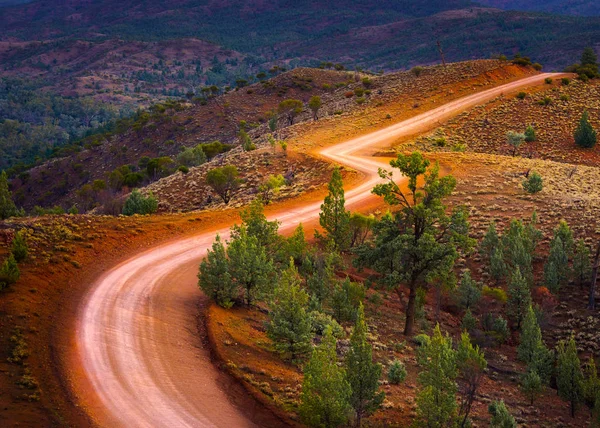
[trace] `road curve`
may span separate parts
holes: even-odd
[[[81,305],[76,333],[77,357],[83,368],[82,379],[74,381],[74,391],[79,403],[98,425],[109,427],[242,427],[267,426],[270,422],[261,421],[241,412],[228,397],[222,375],[212,366],[206,350],[201,347],[196,330],[196,316],[199,291],[196,285],[197,266],[218,233],[226,239],[229,235],[228,230],[214,230],[150,249],[112,268],[92,284]],[[374,148],[384,146],[396,139],[432,129],[440,123],[469,108],[487,101],[501,94],[543,82],[551,74],[540,74],[462,98],[376,132],[321,150],[320,155],[329,160],[358,170],[365,174],[365,180],[346,193],[347,207],[358,206],[371,196],[370,191],[379,180],[377,170],[383,164],[367,156]],[[271,216],[280,220],[282,232],[295,228],[300,223],[312,223],[318,215],[320,203],[312,203]]]

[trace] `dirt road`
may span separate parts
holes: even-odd
[[[196,316],[200,293],[195,282],[198,264],[218,233],[228,239],[228,230],[205,231],[197,236],[180,240],[148,250],[114,267],[94,283],[81,306],[80,319],[76,333],[78,359],[84,369],[81,379],[74,379],[75,395],[80,404],[101,427],[228,427],[268,426],[275,423],[243,412],[229,399],[221,374],[212,366],[206,349],[202,348],[196,329]],[[463,98],[384,129],[322,150],[320,156],[363,172],[366,178],[361,184],[346,192],[347,207],[355,209],[371,197],[370,190],[378,182],[377,169],[385,165],[368,156],[376,148],[388,145],[396,139],[426,131],[461,112],[506,92],[541,83],[550,74],[540,74]],[[318,216],[320,204],[316,202],[285,212],[279,212],[272,216],[280,221],[282,232],[295,228],[299,223],[312,224]]]

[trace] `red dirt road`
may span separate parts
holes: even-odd
[[[208,351],[202,347],[197,334],[197,306],[200,296],[196,277],[198,265],[218,233],[226,240],[229,235],[228,230],[210,230],[191,238],[181,239],[146,251],[114,267],[92,284],[81,306],[79,321],[76,331],[77,353],[76,360],[83,366],[82,374],[71,381],[78,403],[98,425],[109,427],[230,427],[275,426],[275,422],[244,413],[230,400],[219,371],[211,363]],[[376,132],[321,150],[320,155],[328,160],[356,169],[365,175],[364,181],[346,192],[347,207],[356,209],[373,197],[369,191],[379,180],[377,169],[386,165],[367,155],[399,138],[423,132],[467,109],[504,93],[542,83],[551,74],[540,74],[463,98]],[[301,223],[314,224],[320,210],[320,201],[270,215],[281,222],[281,232],[288,232]]]

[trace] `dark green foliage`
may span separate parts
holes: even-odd
[[[479,246],[479,252],[481,256],[485,259],[490,260],[495,250],[499,247],[500,239],[496,229],[496,226],[494,222],[491,222],[488,227],[486,233]]]
[[[331,333],[335,338],[339,339],[343,338],[345,334],[344,330],[335,319],[334,319],[329,315],[324,313],[317,310],[313,310],[310,314],[311,327],[314,334],[322,336],[328,328],[331,329]]]
[[[589,114],[586,109],[583,114],[575,131],[574,136],[576,145],[582,148],[590,148],[594,147],[597,141],[597,134],[591,124],[589,120]]]
[[[215,168],[207,172],[206,179],[207,183],[221,198],[225,204],[228,204],[232,196],[239,186],[241,182],[238,178],[238,171],[236,167],[232,165],[227,165],[225,166]]]
[[[401,208],[393,215],[385,215],[374,227],[374,245],[365,245],[357,251],[359,256],[356,262],[358,266],[368,266],[383,274],[383,281],[395,288],[401,283],[408,284],[410,290],[406,314],[405,335],[412,334],[415,317],[417,289],[432,280],[443,278],[449,275],[459,254],[459,249],[468,252],[474,243],[468,236],[469,225],[466,210],[461,207],[456,208],[449,216],[442,201],[451,194],[457,182],[452,176],[439,177],[439,165],[429,168],[430,163],[420,153],[416,152],[408,156],[401,154],[389,164],[398,169],[408,180],[409,193],[404,193],[394,180],[391,172],[381,170],[380,175],[388,183],[376,185],[372,192],[383,197],[388,205]],[[424,188],[418,188],[417,180],[424,176]]]
[[[350,212],[345,209],[345,200],[342,177],[339,168],[336,167],[333,172],[328,186],[329,192],[321,206],[321,211],[319,215],[319,223],[326,233],[326,238],[332,242],[337,250],[343,250],[347,248],[350,243]]]
[[[304,376],[300,400],[299,413],[304,423],[310,427],[327,428],[335,428],[345,425],[349,419],[351,408],[349,401],[352,393],[351,388],[346,378],[345,368],[337,366],[336,341],[329,328],[323,337],[322,343],[313,350],[311,358],[304,368]]]
[[[517,350],[517,355],[519,359],[527,364],[527,369],[536,372],[539,376],[543,384],[547,384],[550,380],[553,368],[553,357],[552,352],[547,349],[542,339],[541,331],[534,311],[530,304],[525,317],[520,336],[520,343]]]
[[[543,390],[543,386],[542,381],[538,373],[533,369],[528,369],[525,374],[522,375],[520,381],[520,387],[525,396],[529,399],[532,406],[536,398],[540,395]]]
[[[272,261],[268,258],[265,248],[256,236],[251,235],[246,228],[241,228],[232,238],[227,249],[227,254],[229,258],[229,272],[233,281],[243,293],[246,305],[250,306],[255,299],[269,295],[272,290],[272,283],[274,267]]]
[[[535,128],[531,125],[529,125],[526,129],[524,134],[525,136],[525,141],[528,142],[535,142],[536,140],[536,133]]]
[[[461,322],[461,326],[462,330],[469,332],[470,332],[476,328],[477,328],[478,322],[476,318],[473,315],[470,309],[468,309],[465,313]]]
[[[26,237],[24,230],[21,230],[16,233],[11,245],[11,252],[18,263],[24,261],[27,257],[28,253],[28,249]]]
[[[120,109],[106,103],[100,102],[91,97],[76,97],[59,95],[47,87],[52,83],[41,79],[31,80],[4,76],[0,81],[0,169],[11,169],[16,172],[25,169],[39,160],[43,160],[62,154],[69,154],[80,150],[85,142],[84,137],[93,132],[104,133],[118,118],[131,115],[133,111],[132,106],[124,106]],[[104,140],[99,135],[98,140]]]
[[[463,309],[470,309],[474,307],[479,301],[481,297],[481,285],[472,279],[470,270],[466,270],[463,274],[459,283],[457,291],[460,304]]]
[[[543,188],[543,181],[541,176],[537,172],[533,171],[529,174],[528,178],[523,181],[522,185],[525,191],[531,194],[539,193]]]
[[[18,267],[17,262],[11,252],[8,257],[3,263],[0,267],[0,290],[1,290],[12,284],[16,283],[20,276],[20,271]]]
[[[347,277],[341,284],[337,284],[334,289],[330,301],[330,305],[332,309],[334,318],[339,322],[353,321],[356,319],[357,311],[365,295],[364,287],[362,284],[350,281]]]
[[[233,147],[224,144],[219,141],[214,141],[210,143],[202,143],[195,147],[198,149],[202,149],[208,159],[211,159],[219,154],[229,151]]]
[[[398,360],[394,360],[390,365],[388,369],[388,379],[390,383],[394,384],[398,384],[402,383],[406,379],[407,373],[404,363]]]
[[[515,324],[517,329],[521,329],[520,328],[529,308],[531,307],[531,295],[529,287],[525,279],[522,275],[519,267],[517,267],[510,279],[508,290],[508,305],[507,312]]]
[[[207,161],[207,157],[201,145],[197,145],[196,147],[190,148],[184,148],[182,152],[181,151],[177,157],[177,162],[181,165],[188,167],[199,166]]]
[[[491,415],[490,428],[517,428],[517,424],[514,418],[510,413],[507,408],[504,402],[502,401],[494,401],[489,404],[488,409],[489,414]]]
[[[583,239],[579,239],[576,243],[575,248],[573,259],[573,274],[576,284],[580,286],[584,285],[588,281],[590,281],[592,268],[591,264],[590,251],[588,247]]]
[[[559,396],[570,403],[571,416],[574,417],[578,405],[583,399],[583,388],[582,390],[583,376],[580,361],[577,353],[577,349],[574,337],[572,335],[569,340],[559,342],[557,349],[557,365],[556,369],[557,379],[556,379]]]
[[[456,353],[456,360],[458,372],[458,388],[459,402],[458,419],[460,427],[466,427],[470,426],[469,419],[470,413],[477,394],[477,391],[483,379],[487,364],[483,353],[478,346],[473,346],[469,334],[463,331]]]
[[[203,292],[219,305],[225,308],[230,308],[233,304],[238,294],[236,285],[234,283],[229,272],[229,262],[227,258],[226,251],[219,235],[217,235],[215,241],[212,245],[212,250],[208,250],[206,258],[201,262],[198,276],[199,280],[199,286]]]
[[[134,189],[124,204],[122,214],[129,216],[136,214],[145,215],[151,214],[156,212],[158,208],[158,202],[151,192],[145,198],[138,189]]]
[[[275,348],[283,357],[288,357],[294,362],[300,361],[311,351],[312,331],[312,325],[310,316],[305,309],[309,300],[309,296],[301,287],[301,280],[292,260],[289,266],[282,274],[271,299],[269,316],[270,320],[267,327],[267,334],[274,343]]]
[[[0,220],[19,215],[19,211],[14,203],[12,198],[12,194],[9,189],[8,183],[8,179],[6,174],[3,170],[0,174]]]
[[[417,360],[421,368],[418,379],[421,389],[417,396],[417,416],[414,424],[419,427],[440,427],[453,426],[457,419],[457,410],[456,395],[457,389],[456,378],[458,373],[457,368],[457,353],[452,346],[452,338],[442,335],[439,324],[435,328],[433,334],[429,339],[417,352]]]
[[[583,373],[584,371],[584,377],[582,383],[582,402],[591,409],[593,409],[595,404],[596,398],[600,396],[600,379],[598,376],[598,372],[595,363],[594,358],[590,357],[588,361],[584,366]]]
[[[356,321],[353,332],[350,339],[350,348],[345,358],[346,377],[352,391],[349,402],[353,409],[355,414],[356,426],[361,426],[362,419],[374,413],[381,405],[385,397],[385,393],[379,391],[379,381],[381,374],[382,368],[381,364],[373,362],[372,351],[371,345],[367,340],[368,327],[365,320],[364,309],[360,303],[357,313]]]

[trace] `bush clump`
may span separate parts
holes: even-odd
[[[394,360],[390,365],[388,371],[388,378],[389,382],[396,385],[402,383],[406,379],[407,373],[404,363],[398,360]]]
[[[523,181],[522,185],[525,191],[531,194],[539,193],[543,188],[543,181],[541,176],[537,172],[533,171],[529,175],[527,179]]]
[[[158,202],[151,192],[145,197],[136,189],[134,189],[126,201],[123,207],[122,213],[127,216],[130,216],[136,214],[146,215],[151,214],[156,212],[158,208]]]

